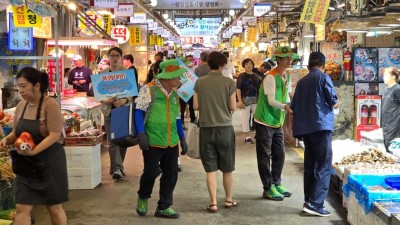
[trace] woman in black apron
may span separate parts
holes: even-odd
[[[46,205],[53,225],[67,225],[67,219],[61,203],[68,201],[68,183],[65,152],[63,146],[58,142],[62,132],[48,131],[49,135],[44,136],[41,130],[46,129],[51,116],[62,119],[61,110],[58,115],[52,112],[51,114],[45,113],[51,107],[60,107],[55,103],[47,104],[47,107],[42,108],[44,102],[55,101],[43,94],[47,92],[48,82],[48,75],[37,70],[31,67],[25,67],[17,75],[17,81],[20,95],[27,101],[20,102],[17,106],[13,131],[5,138],[1,141],[0,146],[4,146],[15,143],[16,138],[20,136],[22,132],[27,132],[31,134],[36,147],[32,150],[28,150],[22,151],[18,149],[12,149],[11,153],[13,170],[16,175],[16,182],[15,193],[17,216],[16,214],[15,224],[30,224],[32,210],[34,205]],[[36,110],[36,114],[35,119],[30,119],[26,112],[30,110]],[[42,113],[45,118],[40,118]]]

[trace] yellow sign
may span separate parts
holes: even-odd
[[[155,36],[157,35],[149,35],[149,44],[150,46],[155,45]]]
[[[104,28],[105,32],[109,35],[111,34],[111,14],[104,14],[102,15],[104,22]]]
[[[324,24],[324,22],[328,9],[330,2],[330,0],[306,0],[303,11],[301,15],[300,22],[312,23],[317,24]]]
[[[129,27],[130,37],[130,45],[140,45],[141,43],[141,28],[137,26],[132,26],[134,27]]]
[[[159,46],[163,46],[164,44],[164,38],[160,37],[158,37],[157,40],[157,45]]]
[[[315,26],[316,32],[316,41],[324,41],[325,39],[325,25],[316,24]]]
[[[104,29],[104,20],[102,16],[98,13],[94,11],[86,11],[85,13],[87,14],[87,18],[84,18],[84,22],[83,23],[80,19],[79,22],[79,27],[84,34],[93,36],[95,34],[98,34],[99,32],[95,30],[95,29],[90,20],[90,19],[96,23],[100,28]],[[95,33],[92,32],[92,30],[95,32]]]
[[[34,13],[24,5],[20,5],[22,6],[12,6],[13,14],[14,26],[17,27],[39,27],[40,29],[42,22],[42,17],[39,16]]]

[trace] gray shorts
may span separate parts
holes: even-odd
[[[234,131],[233,126],[224,126],[220,127],[200,127],[200,153],[201,159],[205,172],[214,172],[220,170],[223,172],[231,172],[235,170],[235,135]]]

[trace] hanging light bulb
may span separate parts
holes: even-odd
[[[224,22],[229,22],[229,18],[227,17],[225,17],[224,20]]]
[[[166,11],[163,15],[163,17],[165,20],[169,18],[167,17],[169,17],[167,12]]]
[[[150,2],[150,6],[154,7],[158,4],[157,0],[151,0]]]
[[[72,48],[71,47],[70,45],[69,48],[66,50],[65,55],[66,56],[69,58],[73,58],[76,54],[77,56],[77,52]]]
[[[229,15],[233,17],[235,15],[235,11],[232,9],[230,10],[229,11]]]
[[[240,3],[245,3],[247,1],[245,0],[239,0]]]
[[[56,57],[57,56],[55,50],[55,48],[54,48],[49,52],[49,56],[50,55],[54,57]],[[64,54],[64,51],[60,49],[58,51],[58,57],[59,57]]]

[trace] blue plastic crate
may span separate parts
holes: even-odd
[[[366,215],[371,211],[373,206],[373,202],[378,201],[385,200],[400,199],[400,191],[372,191],[367,188],[370,186],[377,186],[390,187],[386,184],[385,179],[391,177],[399,177],[400,175],[369,175],[353,174],[348,175],[348,183],[343,186],[343,192],[347,198],[349,195],[350,191],[354,192],[357,199],[359,203],[363,208]]]
[[[388,177],[390,178],[385,178],[386,185],[387,183],[390,187],[400,190],[400,177]]]

